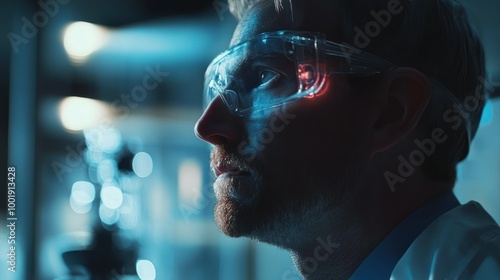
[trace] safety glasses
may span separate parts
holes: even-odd
[[[305,97],[312,97],[320,93],[328,75],[333,74],[365,76],[369,76],[387,71],[395,67],[386,61],[351,47],[327,41],[323,34],[317,33],[297,31],[278,31],[260,34],[249,40],[231,47],[217,56],[209,66],[205,75],[205,106],[209,105],[215,97],[220,96],[227,107],[233,114],[241,116],[247,115],[252,112],[269,109]]]
[[[397,67],[385,60],[355,48],[326,40],[324,35],[320,33],[297,31],[278,31],[259,34],[249,40],[233,46],[216,57],[209,66],[205,74],[205,109],[219,95],[229,111],[238,116],[247,116],[259,111],[266,110],[303,98],[316,96],[321,93],[326,80],[329,75],[338,75],[362,77],[368,77],[386,72]],[[449,105],[460,104],[458,98],[439,82],[427,76],[432,88],[433,98],[437,98]],[[470,119],[464,118],[465,130],[470,143],[472,125]]]

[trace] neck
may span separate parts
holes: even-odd
[[[295,246],[290,246],[290,252],[295,265],[304,278],[308,280],[319,279],[348,279],[363,261],[392,230],[403,220],[428,201],[437,196],[440,192],[428,192],[422,191],[422,185],[417,186],[408,181],[398,192],[387,192],[387,195],[380,195],[382,188],[368,187],[362,188],[363,192],[359,193],[338,209],[334,209],[331,213],[324,213],[322,219],[315,226],[308,229],[307,241]],[[440,189],[428,182],[424,186],[431,187],[425,189]]]

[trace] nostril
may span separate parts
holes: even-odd
[[[227,143],[227,138],[224,137],[220,135],[213,135],[205,139],[201,139],[213,145],[222,145]]]
[[[230,133],[226,132],[228,128],[221,127],[220,125],[216,125],[208,123],[206,119],[205,120],[203,115],[194,126],[194,133],[196,137],[211,144],[216,145],[222,144],[229,141],[229,137]]]

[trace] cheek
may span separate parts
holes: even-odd
[[[289,110],[288,116],[294,116],[285,122],[277,121],[274,126],[280,128],[277,130],[268,130],[264,138],[269,139],[269,143],[265,145],[263,150],[259,154],[263,163],[274,169],[273,164],[286,165],[297,165],[298,161],[305,163],[312,160],[318,162],[340,157],[345,150],[344,144],[347,140],[348,135],[346,127],[343,127],[343,123],[334,110],[323,111],[315,110],[308,112],[302,112]]]
[[[346,90],[338,83],[335,88],[329,82],[325,87],[325,91],[314,98],[304,98],[277,108],[273,112],[265,122],[253,123],[248,126],[249,135],[253,138],[258,150],[257,158],[265,168],[276,169],[275,165],[284,166],[295,165],[299,162],[305,162],[313,160],[316,162],[334,160],[344,158],[356,148],[354,144],[360,137],[361,130],[356,117],[359,111],[357,103],[353,102]]]
[[[290,108],[289,111],[294,112],[296,117],[283,132],[278,137],[283,146],[294,147],[293,154],[301,154],[307,157],[317,157],[332,156],[339,151],[341,151],[344,143],[348,141],[352,133],[353,123],[352,119],[353,111],[351,104],[340,94],[336,95],[331,91],[314,98],[299,100],[294,108]]]

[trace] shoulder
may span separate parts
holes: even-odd
[[[391,279],[500,279],[500,228],[494,220],[483,208],[478,202],[472,202],[459,206],[445,213],[428,226],[412,244],[400,260],[393,271]]]

